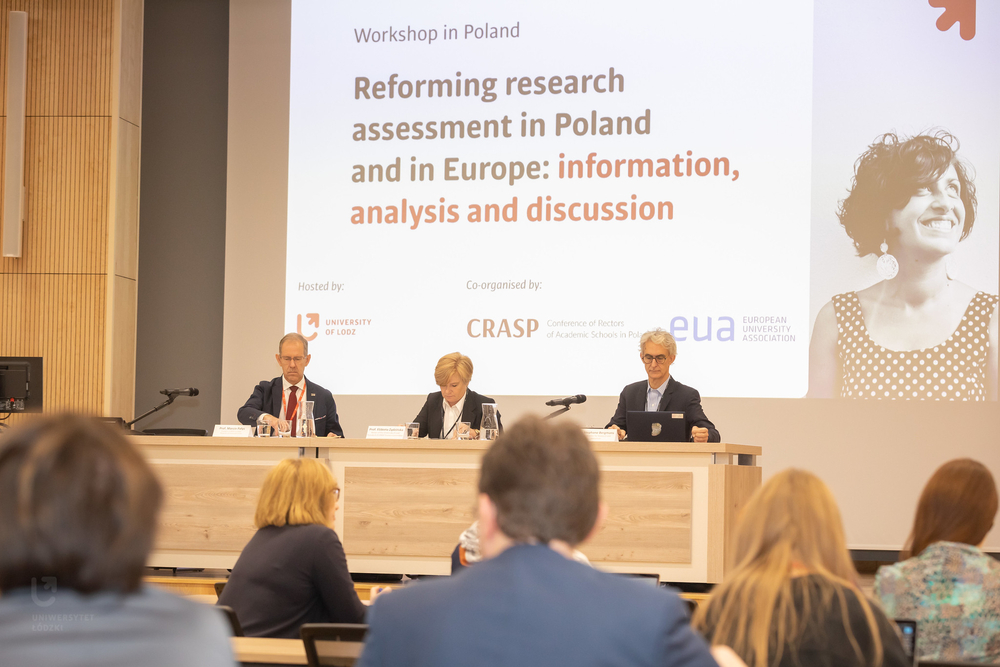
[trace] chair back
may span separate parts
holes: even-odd
[[[306,653],[307,663],[310,667],[331,666],[352,667],[359,657],[364,645],[364,639],[368,629],[366,624],[313,623],[301,625],[300,632]]]
[[[224,605],[214,605],[224,613],[231,628],[234,637],[239,637],[245,636],[243,630],[235,612],[231,607]]]

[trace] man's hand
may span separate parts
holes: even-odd
[[[337,438],[343,437],[335,433],[331,432],[329,432],[326,437]]]
[[[691,433],[692,441],[696,443],[707,443],[709,440],[709,432],[707,428],[693,427]]]
[[[626,431],[614,424],[606,428],[610,430],[614,430],[617,432],[617,436],[619,441],[623,440],[626,436]]]

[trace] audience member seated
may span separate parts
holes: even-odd
[[[456,352],[443,356],[436,365],[434,374],[436,384],[440,387],[440,391],[430,393],[414,421],[419,424],[419,436],[437,439],[453,439],[457,437],[457,422],[470,422],[471,438],[478,439],[483,417],[483,404],[495,403],[494,399],[482,395],[467,388],[474,372],[471,358]],[[501,417],[498,410],[497,416],[498,428],[502,431]]]
[[[358,664],[366,666],[397,665],[412,667],[452,665],[574,665],[643,665],[716,667],[708,647],[689,627],[683,603],[672,593],[594,569],[571,559],[573,548],[598,531],[608,509],[600,501],[598,463],[581,429],[570,424],[555,424],[528,417],[513,425],[492,445],[483,458],[479,482],[478,511],[478,538],[483,560],[457,576],[434,580],[384,596],[372,606],[366,645]]]
[[[734,565],[708,601],[701,603],[693,622],[712,644],[730,646],[750,667],[906,667],[910,666],[892,622],[856,588],[854,566],[847,551],[840,514],[832,495],[822,480],[807,472],[791,469],[775,475],[752,496],[740,515],[734,536]]]
[[[247,636],[289,638],[299,638],[299,627],[305,623],[365,623],[366,609],[355,591],[342,545],[333,528],[340,490],[332,473],[322,461],[315,459],[284,459],[266,477],[259,497],[255,515],[256,532],[242,552],[218,601],[234,610]],[[384,590],[376,586],[371,592],[372,601]]]
[[[153,542],[163,489],[144,459],[121,434],[84,416],[44,416],[0,436],[0,666],[39,665],[50,667],[87,664],[108,667],[144,665],[232,666],[234,662],[224,617],[211,607],[179,598],[159,589],[142,587],[141,576]]]
[[[881,568],[875,578],[875,592],[889,617],[917,620],[917,656],[919,660],[986,662],[1000,662],[1000,564],[978,548],[993,525],[998,508],[998,491],[990,471],[980,463],[969,459],[960,459],[946,463],[934,473],[920,496],[909,544],[912,556],[903,562]]]

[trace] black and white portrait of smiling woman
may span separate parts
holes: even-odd
[[[959,157],[959,139],[942,130],[906,138],[892,133],[881,135],[857,160],[848,196],[839,203],[838,218],[860,257],[877,255],[877,282],[866,288],[836,295],[817,313],[810,346],[809,396],[911,400],[997,400],[997,297],[950,277],[949,259],[971,232],[976,221],[977,205],[973,168]]]

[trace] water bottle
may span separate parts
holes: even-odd
[[[480,440],[495,440],[499,435],[499,422],[497,406],[495,403],[485,403],[482,405],[483,415],[480,432]]]
[[[297,416],[298,424],[297,423],[296,433],[298,437],[316,437],[315,421],[314,416],[314,401],[301,401],[299,405]]]

